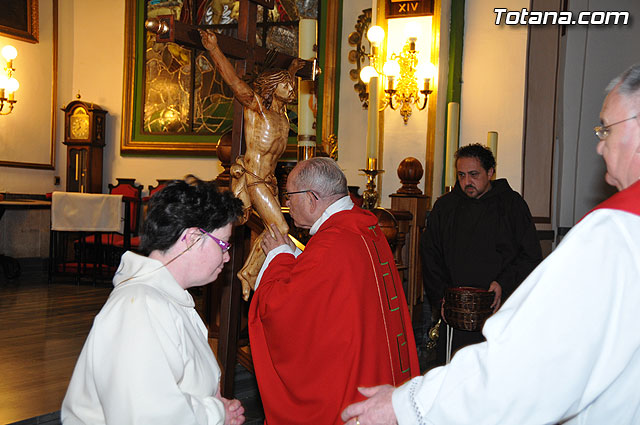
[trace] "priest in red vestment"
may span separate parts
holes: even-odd
[[[417,353],[405,296],[390,248],[373,214],[354,206],[349,197],[345,176],[333,160],[326,158],[313,158],[298,164],[288,176],[286,199],[296,226],[309,229],[312,236],[303,253],[297,249],[290,239],[273,228],[271,236],[264,238],[262,245],[267,258],[258,278],[249,313],[249,330],[253,361],[267,424],[341,424],[340,413],[347,405],[364,398],[357,388],[387,383],[396,386],[419,374]]]

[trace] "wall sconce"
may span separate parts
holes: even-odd
[[[384,30],[378,26],[370,26],[371,20],[371,9],[366,9],[358,18],[354,31],[349,36],[348,42],[357,47],[349,53],[349,61],[356,63],[356,69],[350,71],[351,78],[357,82],[354,87],[358,93],[364,108],[368,108],[369,98],[367,88],[370,78],[374,76],[386,76],[385,94],[386,94],[381,111],[388,106],[395,111],[398,107],[406,125],[414,105],[419,110],[425,109],[428,102],[428,95],[433,92],[430,88],[430,82],[435,72],[435,66],[430,63],[424,64],[419,62],[416,44],[420,30],[420,26],[413,21],[406,25],[405,30],[406,42],[401,53],[391,55],[391,59],[384,63],[379,55],[379,51],[385,37]],[[365,31],[370,44],[370,51],[368,54],[362,45]],[[369,59],[370,65],[361,67],[365,57]]]
[[[429,93],[432,93],[430,82],[435,72],[435,66],[430,63],[419,63],[418,53],[415,49],[418,29],[408,24],[404,31],[408,38],[400,54],[393,53],[390,60],[384,63],[380,72],[377,66],[380,62],[378,57],[377,48],[384,38],[384,30],[376,26],[371,27],[367,33],[367,37],[372,45],[372,52],[369,56],[371,65],[363,68],[360,74],[360,79],[367,85],[372,76],[382,75],[386,77],[387,84],[385,90],[386,96],[381,111],[388,106],[393,110],[399,109],[406,126],[414,105],[418,110],[422,110],[427,106]]]
[[[14,93],[19,87],[19,82],[12,76],[15,71],[13,67],[13,61],[17,55],[17,51],[12,45],[6,45],[1,51],[2,56],[6,59],[6,65],[3,73],[0,73],[0,115],[7,115],[11,113],[16,102]],[[8,111],[2,112],[6,103],[8,106]]]

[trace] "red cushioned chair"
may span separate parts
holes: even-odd
[[[153,195],[161,190],[166,186],[167,182],[172,181],[169,179],[157,179],[157,186],[148,185],[149,195],[142,198],[142,221],[143,223],[146,216],[147,209],[148,207],[148,203],[150,199]],[[132,244],[134,240],[139,244],[139,236],[135,236],[132,240]]]
[[[109,184],[109,193],[115,195],[122,195],[129,213],[129,228],[125,230],[124,234],[116,233],[105,233],[101,234],[100,239],[102,246],[104,246],[113,266],[117,266],[121,255],[128,249],[135,251],[139,248],[139,241],[138,232],[142,199],[142,191],[143,185],[135,185],[135,179],[129,178],[117,178],[117,185]],[[95,243],[95,239],[93,235],[89,235],[83,240],[87,244],[91,244]]]

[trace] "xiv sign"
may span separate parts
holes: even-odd
[[[392,18],[398,18],[433,15],[434,4],[434,0],[415,0],[411,1],[403,0],[386,0],[385,14],[387,19]]]

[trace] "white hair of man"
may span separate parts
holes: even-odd
[[[296,188],[313,190],[319,198],[339,198],[348,195],[347,181],[345,175],[333,159],[324,157],[316,157],[300,162],[296,167],[294,176]]]
[[[640,94],[640,63],[632,66],[622,74],[611,81],[607,87],[606,93],[610,93],[615,88],[619,85],[618,92],[628,98],[634,98]]]

